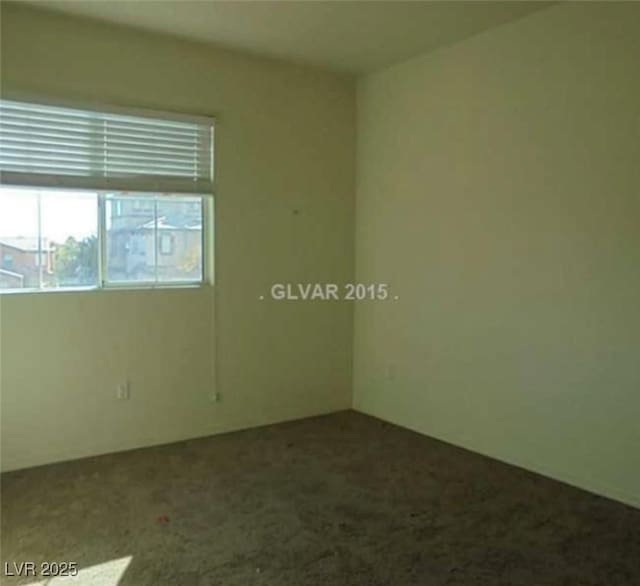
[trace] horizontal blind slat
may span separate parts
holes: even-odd
[[[192,162],[196,156],[206,160],[208,154],[204,149],[199,152],[187,151],[179,151],[153,150],[141,148],[137,149],[133,148],[119,148],[109,150],[109,157],[123,158],[142,159],[147,158],[155,160],[178,161],[187,161]],[[51,147],[55,146],[56,153],[75,155],[82,155],[89,150],[77,145],[61,143],[50,143],[46,144],[34,143],[22,143],[18,141],[10,139],[4,140],[0,143],[0,150],[13,153],[25,153],[25,157],[30,153],[43,155],[51,152]],[[103,150],[95,148],[102,157]]]
[[[159,117],[155,112],[138,110],[134,113],[120,111],[119,113],[109,110],[83,109],[13,101],[4,99],[0,105],[0,113],[5,112],[9,114],[14,113],[45,113],[50,116],[85,118],[98,116],[105,120],[133,120],[139,123],[147,123],[181,127],[185,125],[210,126],[213,119],[200,116],[194,117],[186,115],[166,115]]]
[[[25,133],[0,131],[0,141],[7,144],[24,145],[29,149],[33,144],[35,149],[40,144],[45,148],[50,149],[67,146],[83,149],[87,148],[92,144],[97,144],[102,150],[103,144],[96,141],[80,137],[57,137],[49,135],[32,134],[25,137]],[[210,151],[210,144],[199,144],[196,150],[193,145],[173,145],[166,143],[159,144],[140,141],[109,139],[109,150],[120,150],[125,149],[163,152],[171,154],[190,156],[194,151],[209,157]]]
[[[18,111],[14,112],[4,107],[0,115],[6,120],[12,120],[18,122],[50,123],[80,126],[91,124],[98,125],[105,125],[115,128],[129,128],[151,132],[158,131],[176,134],[191,134],[199,132],[199,126],[194,124],[176,123],[168,123],[164,120],[158,121],[140,119],[118,119],[95,113],[90,113],[85,116],[71,116],[56,114],[48,115],[36,111],[32,112]]]
[[[3,160],[0,165],[0,169],[12,171],[18,170],[32,173],[37,172],[41,169],[48,173],[66,172],[73,170],[83,171],[88,172],[90,168],[89,164],[84,165],[80,163],[74,163],[70,162],[66,163],[45,162],[37,164],[37,171],[34,170],[33,166],[20,161],[13,162],[7,160]]]
[[[79,166],[85,168],[101,169],[105,167],[107,171],[106,175],[118,169],[137,169],[144,173],[145,168],[150,172],[165,171],[168,176],[175,175],[197,175],[197,166],[188,163],[184,164],[165,163],[161,162],[143,161],[109,160],[105,163],[101,157],[73,157],[60,155],[44,157],[17,157],[11,153],[7,154],[0,151],[0,169],[7,165],[18,165],[24,168],[35,170],[41,167],[59,167]]]
[[[128,137],[151,141],[190,145],[195,141],[203,140],[200,133],[170,133],[162,131],[152,131],[123,126],[111,128],[96,124],[70,125],[61,123],[57,124],[50,122],[37,123],[36,121],[26,121],[1,118],[0,123],[6,130],[27,134],[45,132],[57,134],[92,137],[97,141],[104,137]]]

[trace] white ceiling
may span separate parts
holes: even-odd
[[[381,1],[323,0],[274,1],[152,0],[33,0],[32,4],[64,12],[174,35],[227,47],[352,73],[366,73],[457,41],[548,6],[549,2],[513,1],[509,2],[461,1],[440,2],[392,0]]]

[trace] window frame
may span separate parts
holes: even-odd
[[[129,290],[184,289],[205,287],[214,285],[214,196],[210,194],[182,194],[132,191],[122,192],[111,190],[79,189],[19,186],[0,184],[0,188],[6,187],[43,192],[64,192],[77,191],[83,193],[96,194],[96,212],[97,216],[96,235],[98,245],[97,272],[96,285],[53,287],[0,288],[0,296],[5,295],[36,294]],[[122,198],[148,197],[159,198],[166,197],[174,201],[186,200],[198,198],[201,204],[202,226],[200,242],[202,259],[201,279],[167,281],[110,281],[107,277],[107,232],[106,203],[108,196],[115,196]],[[156,273],[157,271],[157,258],[158,236],[156,231],[154,242],[156,250]]]
[[[99,248],[98,271],[99,283],[97,288],[106,290],[137,289],[156,289],[197,287],[213,283],[213,273],[208,270],[210,266],[209,251],[210,240],[208,236],[209,230],[213,230],[213,223],[209,218],[211,205],[207,205],[208,199],[214,197],[203,194],[167,194],[135,192],[121,192],[105,191],[98,194],[98,236]],[[201,278],[197,280],[167,281],[136,281],[109,281],[107,269],[107,248],[106,203],[108,196],[118,194],[120,199],[142,197],[150,197],[159,198],[166,197],[174,201],[182,199],[199,198],[201,202],[202,224],[201,237],[202,265]],[[158,254],[158,237],[157,228],[154,240],[156,253],[155,264],[157,274]],[[155,216],[157,223],[157,212]]]
[[[94,100],[79,100],[69,96],[61,97],[32,92],[10,90],[3,93],[2,99],[46,106],[76,109],[104,114],[112,114],[208,125],[211,130],[210,146],[211,150],[210,171],[210,181],[195,191],[167,191],[173,187],[166,179],[163,185],[155,185],[148,178],[141,181],[130,177],[120,183],[116,181],[107,187],[84,185],[81,180],[72,179],[64,185],[48,183],[49,177],[33,174],[27,183],[11,181],[11,174],[6,172],[0,173],[0,187],[42,191],[82,192],[96,194],[97,202],[96,208],[97,220],[96,236],[98,241],[97,285],[82,286],[11,288],[0,288],[0,296],[7,295],[125,290],[181,289],[214,286],[216,278],[215,273],[215,223],[217,186],[216,171],[216,117],[207,111],[202,113],[152,109],[119,103],[106,103]],[[168,281],[109,282],[106,278],[106,213],[105,200],[108,193],[142,197],[147,196],[179,198],[201,198],[202,228],[201,234],[202,268],[200,280]],[[156,239],[156,257],[158,244]]]

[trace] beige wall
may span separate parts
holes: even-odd
[[[270,302],[257,300],[273,282],[320,280],[339,282],[352,280],[355,119],[355,86],[352,80],[316,70],[251,58],[169,38],[51,14],[2,3],[2,91],[217,116],[216,287],[191,290],[64,293],[0,297],[0,383],[2,387],[2,466],[9,469],[163,442],[342,409],[351,405],[351,309],[348,304]],[[131,400],[116,401],[115,384],[126,377],[131,381]],[[215,388],[223,395],[220,404],[209,403],[208,396]]]
[[[358,281],[388,281],[399,301],[357,304],[355,335],[355,408],[471,449],[640,506],[640,54],[640,5],[631,3],[574,3],[554,7],[368,77],[359,84],[356,261]]]

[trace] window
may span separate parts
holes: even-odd
[[[142,196],[117,193],[72,192],[53,190],[0,187],[0,289],[32,289],[43,290],[59,288],[114,286],[153,286],[201,283],[204,279],[204,226],[206,197],[199,196],[146,195]]]
[[[136,196],[130,197],[114,194],[105,196],[106,212],[106,277],[109,283],[164,283],[197,282],[203,280],[203,224],[204,214],[202,198],[193,197],[151,196]]]
[[[212,192],[213,128],[211,119],[155,118],[153,114],[135,115],[97,112],[0,100],[0,291],[139,286],[168,286],[203,283],[205,279],[207,230],[211,225],[208,209]]]

